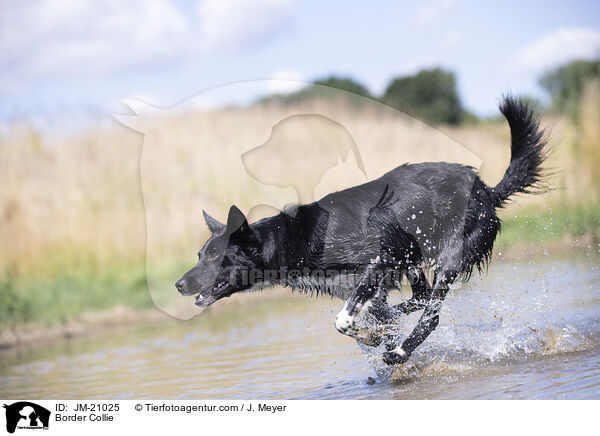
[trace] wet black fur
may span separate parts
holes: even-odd
[[[346,299],[348,313],[355,314],[368,302],[372,303],[371,312],[384,323],[400,314],[425,309],[419,324],[402,345],[403,355],[391,350],[398,344],[390,343],[384,359],[388,363],[402,363],[437,325],[439,308],[451,283],[458,278],[468,279],[475,268],[481,270],[490,260],[493,244],[502,223],[495,212],[515,193],[525,193],[537,189],[541,180],[545,141],[537,119],[524,102],[508,97],[499,106],[511,129],[511,161],[501,181],[493,188],[486,185],[471,167],[443,162],[403,165],[368,183],[331,194],[314,203],[294,207],[277,215],[249,225],[242,212],[232,205],[226,225],[206,216],[206,220],[213,234],[199,253],[199,263],[176,283],[183,295],[199,294],[196,305],[207,306],[222,298],[247,289],[279,285],[331,295]],[[407,274],[413,288],[413,298],[399,306],[389,307],[386,302],[387,294],[397,283],[371,282],[366,277],[373,272]],[[334,286],[312,272],[326,270],[357,278],[353,288]],[[298,271],[299,275],[279,274],[244,284],[242,273],[252,269],[262,271]],[[378,340],[361,338],[353,327],[344,332],[377,346]],[[431,285],[425,278],[424,271],[431,267],[435,273]]]

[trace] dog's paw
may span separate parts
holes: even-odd
[[[383,362],[388,365],[396,365],[404,363],[409,359],[410,355],[403,350],[399,346],[393,350],[384,352],[383,355]]]

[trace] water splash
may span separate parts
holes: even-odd
[[[543,264],[520,265],[517,270],[510,263],[493,266],[499,270],[495,274],[474,280],[468,285],[449,294],[442,312],[440,325],[432,334],[413,354],[407,363],[393,368],[383,364],[381,357],[385,349],[383,345],[377,348],[360,346],[368,362],[380,378],[400,383],[426,377],[456,377],[482,367],[514,361],[588,350],[596,346],[600,337],[598,306],[600,291],[598,284],[598,270],[582,269],[580,263],[571,264],[567,262],[554,263],[550,261]],[[408,335],[418,320],[419,313],[400,318],[397,324],[389,326],[389,330],[401,340]],[[362,321],[370,325],[375,321],[366,317]],[[495,293],[488,293],[486,289],[494,289]],[[511,281],[502,281],[509,276]]]

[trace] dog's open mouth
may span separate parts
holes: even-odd
[[[206,307],[213,303],[219,299],[228,295],[232,287],[229,282],[225,281],[215,283],[208,293],[209,295],[205,296],[201,293],[197,293],[195,300],[195,305],[202,307]]]

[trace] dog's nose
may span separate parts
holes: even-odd
[[[182,292],[185,287],[186,283],[184,279],[180,279],[182,280],[177,281],[175,285],[178,291],[181,292]]]

